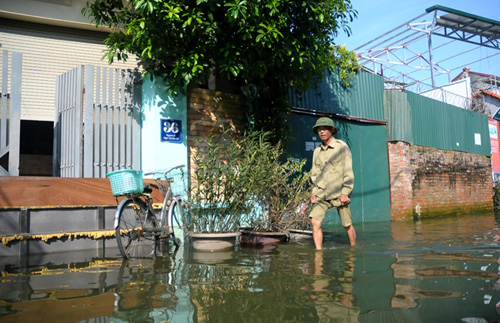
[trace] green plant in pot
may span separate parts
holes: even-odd
[[[278,231],[301,230],[305,230],[310,228],[310,221],[308,217],[309,212],[310,188],[310,173],[302,171],[307,160],[297,160],[290,158],[286,162],[277,164],[273,179],[273,183],[269,188],[265,201],[266,207],[266,215],[265,228]]]
[[[242,152],[242,184],[247,192],[251,202],[252,208],[250,213],[243,223],[248,225],[251,229],[243,231],[242,242],[248,245],[258,245],[268,243],[285,241],[288,237],[288,229],[305,229],[309,227],[308,208],[308,202],[310,198],[310,192],[309,188],[310,174],[302,170],[307,160],[297,160],[293,158],[286,159],[284,150],[281,143],[271,144],[269,132],[252,132],[241,142]]]
[[[312,207],[310,200],[311,195],[310,184],[310,172],[303,171],[306,160],[298,161],[300,160],[289,159],[285,164],[281,164],[277,176],[275,183],[269,195],[268,204],[269,221],[272,225],[289,234],[289,238],[296,240],[307,239],[312,239],[311,223],[309,218],[309,214]]]
[[[307,226],[309,222],[304,208],[299,212],[304,203],[308,201],[310,197],[308,186],[309,173],[301,172],[305,162],[292,159],[283,162],[284,151],[281,144],[271,144],[269,132],[253,131],[239,137],[233,130],[227,130],[221,133],[198,141],[198,149],[193,156],[194,169],[192,173],[192,182],[190,196],[192,237],[201,233],[227,233],[238,232],[239,227],[249,227],[253,229],[242,232],[246,236],[251,232],[273,232],[283,234],[288,228]]]
[[[249,172],[254,171],[248,164],[249,160],[246,151],[251,145],[247,143],[260,136],[254,133],[239,137],[236,132],[230,129],[209,137],[198,140],[197,149],[194,153],[192,158],[194,166],[191,174],[192,182],[190,194],[191,236],[197,238],[202,236],[226,234],[232,237],[232,234],[240,235],[239,229],[244,218],[249,216],[252,210],[252,193],[255,188],[253,184],[256,180]]]
[[[310,176],[309,172],[302,171],[306,161],[290,158],[283,163],[281,158],[285,154],[279,146],[275,146],[275,151],[279,152],[279,157],[273,160],[269,165],[267,180],[269,184],[262,188],[257,193],[260,207],[255,208],[251,224],[251,230],[243,232],[242,241],[243,245],[255,246],[271,243],[275,243],[287,241],[291,230],[298,231],[308,230],[310,227],[310,221],[308,217],[309,210],[310,190],[309,188]]]

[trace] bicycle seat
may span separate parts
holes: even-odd
[[[153,190],[151,186],[149,185],[144,185],[144,189],[143,192],[146,193],[152,193]]]

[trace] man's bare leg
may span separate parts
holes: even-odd
[[[313,239],[315,244],[316,250],[322,250],[323,248],[323,234],[321,228],[321,221],[318,220],[314,218],[311,218],[312,229],[313,233]]]
[[[354,225],[352,225],[343,228],[346,230],[351,247],[356,245],[356,232],[353,226]],[[314,230],[313,232],[313,237],[314,235]]]

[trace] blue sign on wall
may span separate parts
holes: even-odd
[[[498,121],[500,121],[500,109],[498,109],[495,113],[492,118]]]
[[[181,120],[163,119],[161,119],[161,141],[163,142],[182,143],[182,125]]]

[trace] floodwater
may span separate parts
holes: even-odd
[[[358,241],[356,248],[348,246],[344,230],[337,226],[325,228],[325,251],[314,251],[310,240],[293,241],[260,249],[238,248],[231,252],[211,253],[197,253],[187,247],[168,257],[123,261],[116,258],[92,257],[84,253],[53,255],[30,259],[29,267],[6,263],[4,258],[0,290],[0,322],[278,322],[498,322],[500,318],[500,275],[499,263],[500,217],[493,214],[441,218],[405,223],[375,223],[356,226]]]

